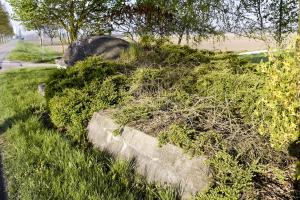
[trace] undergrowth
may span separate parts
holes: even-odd
[[[220,53],[194,50],[187,47],[174,46],[169,44],[154,44],[150,42],[133,47],[122,55],[118,63],[109,63],[97,58],[90,58],[65,71],[59,71],[49,79],[46,95],[48,100],[52,120],[56,126],[80,143],[85,143],[85,128],[94,111],[105,109],[113,109],[115,118],[120,124],[133,126],[159,138],[160,145],[171,143],[180,147],[185,151],[193,156],[206,155],[212,170],[213,180],[209,189],[205,194],[199,194],[194,198],[203,199],[270,199],[275,198],[291,199],[299,197],[299,192],[294,186],[295,174],[294,159],[288,153],[288,145],[299,138],[299,71],[291,56],[282,54],[271,57],[269,62],[256,65],[248,62],[231,53]]]

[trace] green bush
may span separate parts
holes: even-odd
[[[264,135],[258,128],[276,122],[276,126],[287,129],[280,129],[283,134],[294,134],[295,140],[299,136],[294,125],[299,123],[294,116],[298,116],[297,92],[296,87],[299,73],[295,69],[291,70],[273,67],[278,61],[267,64],[254,65],[230,55],[212,54],[210,62],[187,66],[177,67],[161,64],[165,67],[158,67],[157,63],[164,63],[166,56],[161,60],[154,60],[154,68],[150,66],[137,69],[130,79],[130,85],[129,98],[122,105],[116,116],[120,123],[130,123],[147,132],[147,127],[152,125],[151,134],[158,136],[161,145],[171,143],[180,147],[192,155],[206,155],[210,157],[211,165],[214,169],[214,183],[210,188],[206,196],[199,196],[200,199],[239,199],[242,195],[251,199],[257,198],[258,193],[263,199],[265,194],[260,193],[259,189],[253,186],[263,179],[269,179],[266,166],[278,168],[280,170],[285,170],[284,181],[289,181],[290,172],[286,172],[287,166],[293,164],[293,159],[284,151],[277,151],[273,148],[274,144],[272,137],[270,141],[271,128],[266,131]],[[290,122],[286,120],[278,121],[276,115],[289,116],[283,113],[289,113]],[[280,181],[273,176],[272,180],[280,187]],[[267,190],[267,182],[263,182],[260,186]],[[257,166],[264,166],[261,171],[257,171]],[[150,54],[156,51],[148,46]],[[290,105],[283,103],[284,97]],[[233,173],[226,173],[228,169],[232,169]],[[275,80],[277,87],[271,86]],[[288,64],[290,69],[296,66]],[[292,196],[291,192],[283,195]],[[280,98],[275,97],[279,91]],[[290,137],[289,142],[294,141]],[[287,147],[288,143],[282,145]],[[281,94],[284,90],[286,94]],[[226,165],[226,169],[221,168]],[[277,196],[281,194],[271,194]]]
[[[254,116],[261,121],[259,131],[262,134],[269,135],[272,146],[277,149],[286,149],[290,143],[297,140],[300,135],[300,100],[299,102],[300,94],[299,90],[300,84],[299,85],[300,75],[300,68],[295,62],[295,60],[292,56],[283,54],[275,57],[268,63],[260,65],[260,69],[266,78],[265,83],[259,94],[259,97],[256,103],[256,109],[254,113]]]
[[[90,84],[90,82],[96,80],[100,82],[100,83],[106,78],[117,73],[127,73],[131,70],[130,66],[118,64],[110,62],[104,62],[101,58],[97,57],[91,57],[86,60],[79,62],[74,66],[69,68],[66,70],[57,70],[57,72],[50,76],[47,82],[46,93],[46,99],[49,100],[54,96],[57,95],[67,88],[74,88],[78,89],[82,88],[86,85]]]
[[[245,168],[239,164],[238,160],[225,152],[219,152],[209,160],[210,165],[213,169],[214,179],[211,186],[206,194],[201,194],[195,199],[200,200],[218,200],[231,199],[229,200],[241,199],[241,196],[244,196],[245,199],[253,199],[256,197],[250,192],[253,190],[253,186],[252,179],[255,173],[258,169],[255,163],[247,168]]]
[[[267,183],[261,183],[260,188],[256,188],[255,184],[267,179],[267,167],[286,170],[293,161],[283,148],[299,137],[299,93],[297,89],[299,82],[299,70],[289,56],[284,62],[278,58],[269,62],[258,65],[251,64],[230,53],[215,53],[207,51],[198,51],[193,49],[166,44],[154,45],[150,42],[135,47],[129,52],[124,52],[123,58],[119,61],[142,67],[135,69],[122,64],[107,63],[94,57],[64,72],[56,74],[50,82],[49,97],[53,97],[50,101],[50,108],[53,121],[57,127],[64,128],[77,140],[83,140],[86,124],[94,112],[102,109],[111,108],[118,105],[114,115],[119,123],[123,125],[130,123],[153,135],[157,134],[161,145],[171,143],[180,147],[192,155],[206,155],[210,157],[209,162],[213,169],[213,183],[206,194],[197,196],[201,199],[238,199],[242,197],[256,198],[260,190],[267,189]],[[271,179],[280,187],[281,183],[276,179]],[[288,181],[289,171],[282,180]],[[272,146],[278,148],[284,151],[275,151]],[[282,194],[273,194],[277,197]]]
[[[231,111],[241,115],[244,119],[249,121],[253,120],[253,114],[255,107],[256,100],[259,98],[259,93],[264,84],[264,76],[251,72],[240,74],[236,74],[226,70],[220,71],[212,71],[208,73],[203,75],[199,75],[196,85],[199,96],[212,97],[217,100],[219,104],[223,104],[231,110]]]
[[[68,134],[71,135],[74,140],[78,142],[85,142],[85,129],[89,120],[92,116],[94,112],[110,107],[114,105],[119,104],[122,99],[126,94],[127,88],[127,77],[124,75],[116,75],[107,78],[103,82],[96,79],[88,85],[81,89],[68,88],[63,91],[60,95],[54,96],[49,102],[49,107],[51,114],[51,118],[54,125],[61,129],[66,129]]]
[[[231,52],[214,52],[210,51],[193,49],[187,46],[174,45],[164,41],[150,40],[147,39],[139,44],[134,45],[127,51],[123,53],[119,61],[125,63],[131,63],[139,66],[162,67],[177,67],[187,67],[191,68],[198,65],[206,63],[211,63],[216,62],[222,60],[226,60],[232,63],[246,63],[249,61],[242,60],[236,55]]]

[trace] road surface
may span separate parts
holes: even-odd
[[[1,44],[0,47],[0,67],[4,64],[2,63],[5,59],[6,57],[16,46],[17,41],[16,40],[12,40],[12,41],[7,42],[9,43]]]

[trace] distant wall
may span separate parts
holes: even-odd
[[[184,200],[192,194],[203,191],[209,186],[209,169],[205,162],[205,157],[191,157],[183,153],[181,149],[169,144],[159,148],[157,139],[133,128],[127,127],[127,126],[121,129],[121,134],[117,136],[114,136],[114,131],[120,129],[120,126],[113,121],[110,117],[103,112],[99,112],[94,114],[94,115],[88,126],[88,135],[89,141],[97,147],[103,150],[106,150],[120,158],[128,160],[135,160],[137,168],[137,172],[143,175],[151,182],[167,183],[181,186]]]

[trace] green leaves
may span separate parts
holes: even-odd
[[[5,10],[2,4],[0,2],[0,39],[2,39],[3,36],[9,36],[13,35],[13,29],[10,23],[9,16],[9,15]],[[0,41],[1,44],[1,40]]]

